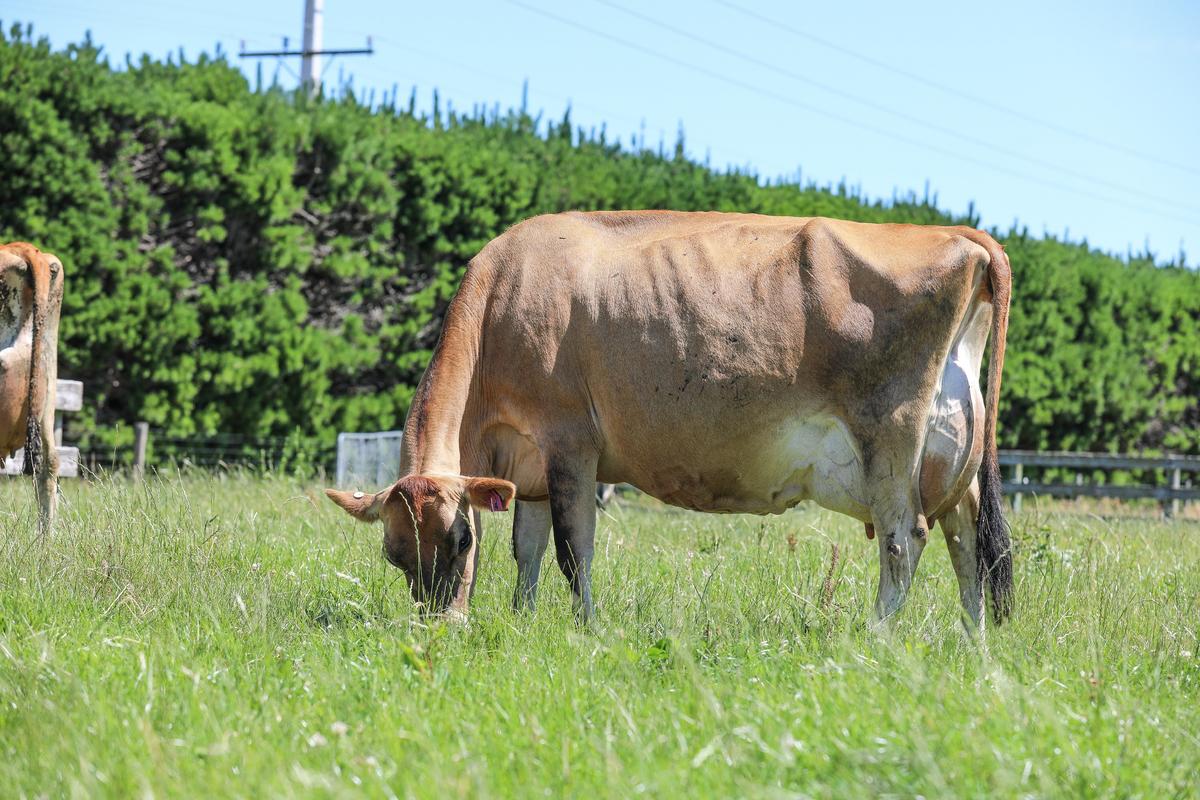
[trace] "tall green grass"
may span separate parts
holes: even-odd
[[[487,518],[481,578],[468,627],[422,624],[415,618],[402,577],[379,557],[380,530],[352,522],[308,485],[277,478],[235,476],[68,483],[60,526],[44,541],[33,537],[31,487],[22,480],[0,485],[0,795],[19,796],[629,796],[1195,796],[1200,790],[1200,642],[1200,526],[1031,512],[1015,519],[1018,603],[1013,623],[990,631],[981,650],[960,633],[956,588],[945,549],[936,538],[928,548],[907,607],[888,635],[867,627],[877,574],[876,547],[851,520],[809,507],[775,518],[701,516],[630,502],[600,516],[595,580],[600,622],[587,631],[574,625],[564,580],[547,558],[537,612],[518,617],[508,609],[514,578],[506,514]]]

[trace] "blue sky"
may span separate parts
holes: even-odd
[[[876,198],[930,187],[943,207],[961,212],[973,200],[985,224],[1006,227],[1016,219],[1036,233],[1065,234],[1118,254],[1150,248],[1162,260],[1186,250],[1189,265],[1200,260],[1200,3],[1037,2],[908,4],[860,2],[806,4],[764,0],[572,0],[444,0],[434,3],[326,0],[325,47],[357,47],[373,35],[376,55],[335,60],[326,71],[327,82],[352,75],[357,87],[413,88],[426,107],[434,87],[458,109],[480,102],[515,106],[528,79],[530,107],[558,119],[569,102],[577,124],[606,127],[625,143],[635,132],[671,147],[682,124],[689,154],[717,165],[749,166],[765,177],[802,175],[823,184],[844,180]],[[202,51],[276,48],[285,35],[299,45],[303,2],[209,0],[203,4],[166,0],[90,3],[80,0],[0,1],[0,20],[29,22],[58,47],[80,39],[87,30],[118,64],[127,53],[163,56],[182,47],[190,58]],[[265,74],[293,84],[298,58],[284,66],[266,60]]]

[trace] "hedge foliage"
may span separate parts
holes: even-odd
[[[131,422],[142,418],[174,435],[234,433],[252,436],[306,435],[328,439],[337,431],[399,427],[467,259],[506,227],[533,214],[571,209],[628,208],[713,209],[879,221],[975,224],[973,214],[957,217],[918,197],[871,203],[845,187],[825,188],[712,169],[686,157],[681,141],[673,154],[622,146],[564,120],[545,125],[521,111],[417,112],[412,102],[365,103],[351,94],[314,101],[276,88],[255,88],[225,60],[139,61],[114,70],[89,41],[58,52],[15,26],[0,42],[0,240],[28,239],[59,254],[69,273],[61,335],[61,374],[86,381],[86,410],[71,420],[70,437],[96,443],[123,439]],[[1090,247],[1015,230],[995,232],[1011,254],[1015,289],[1001,427],[1004,446],[1115,451],[1148,448],[1200,453],[1200,275],[1182,265],[1157,266],[1149,256],[1118,259]]]

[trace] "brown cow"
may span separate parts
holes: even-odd
[[[552,527],[560,567],[570,582],[580,615],[590,616],[596,481],[629,483],[672,505],[712,512],[780,513],[806,498],[866,522],[868,533],[878,532],[881,573],[875,613],[886,618],[902,605],[932,524],[941,521],[968,618],[980,624],[986,584],[998,621],[1011,606],[1011,558],[1001,504],[995,430],[1010,292],[1010,266],[999,244],[975,229],[729,214],[647,211],[571,213],[529,219],[491,242],[469,265],[407,419],[399,482],[375,495],[329,491],[330,498],[359,520],[384,520],[384,556],[407,573],[414,596],[432,609],[465,612],[477,565],[477,509],[501,510],[517,496],[513,549],[519,566],[515,606],[530,606]],[[985,402],[978,379],[989,330],[993,343]]]
[[[64,277],[61,263],[58,258],[27,243],[17,242],[0,246],[0,465],[19,448],[25,447],[24,472],[35,476],[35,492],[39,505],[39,532],[46,532],[54,521],[57,497],[58,458],[54,438],[54,422],[57,374],[57,342]]]

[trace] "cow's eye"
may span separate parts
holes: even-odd
[[[469,527],[466,527],[461,534],[458,545],[460,553],[464,553],[469,549],[471,542],[471,533]]]

